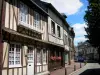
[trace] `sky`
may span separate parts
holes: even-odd
[[[86,28],[86,25],[84,19],[85,11],[87,10],[87,6],[88,4],[87,0],[43,0],[49,2],[50,3],[61,13],[65,13],[67,17],[66,21],[68,22],[70,26],[74,28],[75,36],[74,43],[76,47],[78,43],[79,42],[83,42],[87,39],[83,36],[87,34],[86,33],[84,29],[85,26]]]

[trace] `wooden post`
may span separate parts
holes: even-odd
[[[2,67],[3,69],[2,65],[3,55],[3,49],[2,36],[2,19],[4,16],[3,15],[4,11],[3,7],[4,9],[3,4],[4,6],[3,2],[5,1],[1,0],[0,1],[0,75],[2,75]]]
[[[65,75],[67,75],[67,68],[65,66]]]
[[[80,63],[80,69],[82,66],[80,61]]]
[[[76,71],[76,65],[74,65],[74,71]]]

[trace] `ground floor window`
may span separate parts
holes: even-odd
[[[43,59],[43,64],[46,64],[47,60],[47,52],[44,48],[43,53],[43,57],[42,55]]]
[[[21,65],[21,45],[19,44],[12,43],[10,44],[9,53],[9,66],[15,67],[16,66]]]
[[[28,47],[28,60],[33,60],[33,47]]]
[[[41,50],[41,48],[37,48],[37,54],[36,52],[37,59],[37,63],[36,68],[37,68],[36,72],[39,73],[43,72],[48,70],[47,61],[47,50],[42,48]]]
[[[37,64],[41,64],[42,56],[41,58],[42,53],[41,55],[41,49],[39,48],[37,48]]]

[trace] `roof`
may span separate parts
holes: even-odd
[[[67,27],[70,27],[65,18],[66,17],[68,16],[63,17],[65,16],[61,16],[63,15],[61,14],[56,10],[58,9],[54,9],[56,8],[50,3],[40,1],[45,5],[46,5],[46,7],[51,9],[51,10],[57,14],[57,16],[59,16]]]
[[[30,3],[28,4],[33,6],[34,5],[35,6],[47,15],[48,15],[48,14],[44,8],[43,5],[42,6],[40,2],[42,1],[38,2],[40,1],[36,2],[33,0],[20,0],[27,3]],[[31,3],[33,4],[30,4]]]

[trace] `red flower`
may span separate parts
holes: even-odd
[[[50,60],[56,60],[56,59],[55,55],[53,58],[53,56],[49,57],[52,59]]]
[[[52,59],[50,60],[54,60],[54,57],[53,56],[49,57]]]
[[[60,55],[58,58],[57,56],[57,60],[61,60],[61,59]]]

